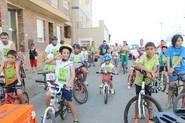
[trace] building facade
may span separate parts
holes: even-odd
[[[19,50],[19,46],[22,45],[24,46],[26,59],[25,63],[25,67],[28,68],[30,67],[29,62],[29,54],[28,52],[30,47],[32,43],[35,43],[38,53],[39,57],[38,58],[38,66],[42,66],[42,61],[44,50],[48,44],[49,42],[49,37],[52,36],[56,36],[58,37],[58,41],[63,40],[67,43],[71,44],[72,40],[72,35],[71,28],[72,30],[71,15],[71,0],[0,0],[0,32],[4,31],[9,33],[9,38],[15,43],[17,50]]]
[[[45,48],[49,41],[49,37],[54,35],[58,37],[58,42],[60,42],[60,40],[64,40],[68,43],[71,43],[72,34],[71,31],[72,27],[71,18],[71,0],[0,0],[0,32],[5,31],[9,33],[10,40],[14,41],[16,45],[17,49],[19,49],[19,46],[22,45],[25,47],[25,51],[28,51],[29,48],[31,43],[34,42],[38,48],[38,49],[42,51]]]
[[[98,26],[94,26],[94,23],[92,17],[92,0],[72,0],[72,18],[73,30],[72,28],[73,36],[73,41],[76,42],[77,42],[84,46],[89,46],[91,43],[91,41],[95,41],[95,43],[98,47],[102,42],[104,40],[110,41],[109,40],[109,31],[106,25],[105,25],[103,20],[99,21],[98,22]]]

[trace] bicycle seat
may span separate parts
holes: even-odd
[[[185,121],[185,120],[171,112],[157,112],[159,113],[155,113],[154,116],[154,122],[157,123],[184,123]]]

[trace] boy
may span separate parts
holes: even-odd
[[[171,42],[172,44],[172,46],[168,48],[166,53],[167,55],[167,66],[169,77],[169,83],[170,81],[168,92],[168,108],[171,108],[172,106],[173,100],[172,96],[173,98],[173,93],[174,89],[175,81],[177,81],[177,75],[178,74],[180,74],[180,77],[183,82],[185,82],[185,59],[184,61],[185,55],[185,47],[182,46],[183,38],[181,35],[177,34],[175,35],[174,35]],[[185,92],[185,88],[184,87],[181,93],[183,93]],[[175,74],[173,73],[177,73],[177,74]]]
[[[162,48],[162,50],[159,55],[160,68],[159,69],[160,72],[168,70],[167,69],[167,55],[166,54],[167,46],[162,46],[161,50]]]
[[[99,70],[99,72],[103,72],[103,76],[102,79],[108,81],[110,84],[111,90],[111,94],[115,94],[113,93],[115,92],[113,88],[112,77],[112,73],[115,72],[116,73],[115,67],[114,66],[111,62],[111,55],[110,54],[106,54],[103,56],[104,60],[104,61],[101,66]],[[100,89],[103,85],[103,82],[100,86]]]
[[[156,48],[154,43],[152,42],[148,42],[145,46],[145,54],[144,54],[140,57],[136,66],[143,70],[147,72],[147,76],[148,78],[144,80],[145,82],[145,93],[146,95],[150,95],[151,97],[151,87],[149,86],[151,82],[150,79],[154,79],[156,76],[157,68],[158,62],[159,64],[158,58],[155,54]],[[141,88],[143,77],[143,76],[140,72],[136,71],[135,85],[136,89],[136,95],[139,95],[140,90],[141,92]],[[153,116],[151,111],[152,107],[151,103],[149,102],[148,101],[149,105],[148,110],[149,115],[148,122],[146,123],[153,123]],[[138,117],[137,102],[136,104],[135,115],[135,119],[134,123],[138,123],[139,121]]]
[[[70,45],[64,44],[60,47],[59,52],[59,54],[55,56],[55,57],[46,61],[47,64],[56,64],[55,74],[56,78],[56,83],[60,85],[60,86],[64,86],[66,87],[62,88],[62,92],[65,99],[66,99],[70,109],[71,109],[72,114],[74,122],[74,123],[78,123],[77,116],[77,114],[75,106],[72,100],[72,89],[75,77],[75,70],[72,63],[69,59],[70,56],[72,51],[72,47]],[[50,102],[51,94],[49,93],[52,93],[48,91],[46,94],[46,105],[49,106]]]
[[[82,80],[86,86],[87,84],[88,86],[88,82],[86,80],[88,72],[88,71],[87,67],[82,64],[83,63],[85,59],[82,53],[81,52],[81,48],[79,44],[75,44],[73,45],[74,51],[74,52],[71,57],[72,60],[75,66],[75,69],[80,68],[80,69],[83,74],[83,80]]]
[[[3,74],[5,78],[5,82],[6,86],[9,86],[6,90],[7,93],[12,93],[16,91],[18,97],[19,96],[21,100],[20,104],[21,102],[21,104],[25,103],[25,101],[23,97],[23,93],[21,89],[20,90],[21,86],[22,82],[21,84],[20,70],[18,69],[20,69],[20,65],[18,61],[17,60],[17,55],[16,51],[12,50],[9,50],[7,54],[7,60],[6,62],[2,62],[1,60],[0,67],[0,73],[4,73]],[[15,88],[15,87],[19,87],[20,88]]]

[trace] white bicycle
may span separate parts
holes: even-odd
[[[108,100],[108,98],[110,95],[111,91],[110,82],[109,82],[112,77],[112,74],[114,75],[118,75],[114,73],[109,73],[108,74],[102,72],[101,73],[97,72],[95,73],[100,74],[104,74],[105,75],[106,74],[107,76],[107,77],[102,79],[103,86],[101,87],[100,88],[100,95],[103,95],[104,99],[104,103],[107,104]],[[115,95],[115,91],[114,89],[114,93]]]
[[[66,117],[68,113],[68,109],[66,104],[67,104],[65,99],[62,94],[62,88],[64,87],[62,87],[57,84],[51,84],[51,82],[49,81],[45,82],[45,81],[36,80],[37,83],[45,83],[43,84],[47,83],[46,86],[47,84],[47,89],[51,92],[51,96],[50,105],[45,109],[44,114],[41,120],[41,123],[56,123],[56,122],[55,118],[60,115],[60,116],[63,121]],[[51,77],[51,74],[50,75]]]

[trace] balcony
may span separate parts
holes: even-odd
[[[51,17],[61,22],[68,22],[70,20],[68,15],[67,17],[63,12],[56,8],[57,7],[56,4],[54,8],[54,6],[49,4],[45,1],[45,2],[42,0],[8,0],[9,5],[10,4],[22,6],[26,8],[28,8],[39,13],[44,15],[47,16]]]

